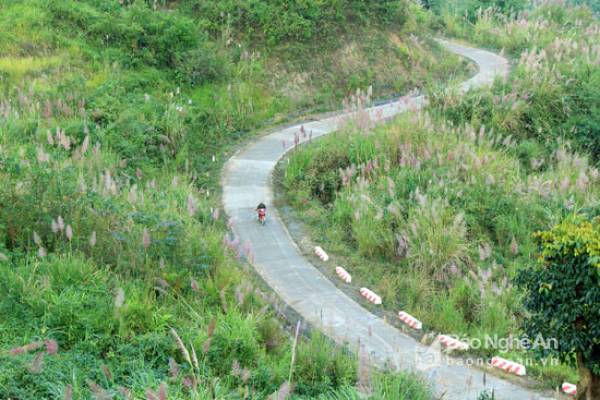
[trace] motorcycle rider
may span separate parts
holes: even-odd
[[[257,206],[256,210],[258,214],[258,218],[260,222],[264,224],[266,216],[266,209],[267,209],[266,205],[262,202]]]

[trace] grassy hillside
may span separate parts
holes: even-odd
[[[284,121],[289,114],[301,110],[338,108],[341,99],[357,89],[373,85],[374,93],[381,97],[408,91],[430,80],[462,75],[464,67],[456,57],[443,53],[432,41],[409,35],[427,25],[429,16],[415,6],[399,1],[388,2],[403,16],[392,17],[378,1],[366,8],[380,11],[383,21],[367,13],[357,20],[363,6],[356,9],[343,2],[301,2],[306,7],[290,13],[287,33],[275,33],[281,18],[272,18],[271,12],[282,15],[287,2],[263,1],[254,3],[253,13],[238,10],[235,2],[199,2],[165,3],[173,9],[154,9],[141,1],[122,6],[109,1],[62,2],[45,0],[24,2],[3,2],[0,35],[0,72],[3,93],[17,97],[16,88],[28,92],[33,83],[36,100],[51,104],[48,113],[60,109],[53,102],[72,102],[67,106],[73,110],[77,101],[84,99],[90,115],[90,129],[97,125],[105,130],[104,143],[130,161],[130,166],[163,160],[161,145],[168,138],[168,155],[179,169],[188,159],[192,166],[207,168],[213,155],[226,145],[259,126]],[[304,41],[296,40],[301,32],[308,32]],[[309,19],[314,28],[307,27]]]
[[[370,133],[353,128],[322,139],[291,155],[282,182],[299,219],[306,223],[314,241],[326,248],[336,264],[346,266],[356,284],[370,287],[384,297],[384,306],[391,311],[406,310],[421,319],[429,330],[471,337],[521,335],[520,322],[526,317],[520,304],[521,293],[512,284],[516,271],[536,261],[537,249],[532,233],[549,228],[570,214],[581,214],[589,218],[600,214],[600,176],[598,168],[599,55],[598,51],[599,27],[588,9],[549,5],[510,17],[492,10],[480,12],[475,22],[459,17],[444,20],[449,32],[484,46],[503,48],[515,61],[509,79],[496,82],[491,88],[476,90],[463,97],[451,92],[431,92],[431,104],[420,118],[403,117]],[[577,376],[565,366],[547,367],[537,364],[528,369],[534,374],[546,378],[546,383],[557,387],[565,379],[573,382]],[[497,355],[490,347],[479,352],[488,356]],[[525,358],[525,353],[509,352],[508,357]]]
[[[515,59],[516,64],[515,71],[506,82],[499,82],[489,91],[475,91],[461,101],[447,99],[437,104],[454,124],[470,123],[476,126],[484,125],[503,135],[511,135],[521,148],[524,162],[529,163],[534,158],[547,157],[563,143],[568,142],[570,147],[574,150],[590,154],[596,164],[600,159],[600,76],[598,42],[600,35],[598,22],[587,7],[565,7],[550,3],[549,5],[508,17],[491,8],[480,13],[478,19],[473,23],[458,19],[447,19],[446,23],[451,34],[464,38],[483,46],[500,49]]]
[[[357,398],[357,360],[318,336],[298,343],[292,373],[292,341],[260,294],[246,264],[253,251],[227,234],[227,222],[218,210],[217,174],[226,153],[260,127],[287,120],[292,112],[338,108],[342,97],[358,88],[373,84],[375,95],[388,96],[443,79],[461,78],[466,65],[418,34],[426,33],[430,15],[408,1],[255,1],[242,8],[235,1],[122,1],[8,0],[0,3],[0,291],[0,397],[25,399],[76,398],[151,398],[164,382],[170,398],[263,398],[285,387],[291,376],[294,396],[309,398]],[[428,399],[426,385],[410,376],[375,373],[368,387],[374,398]]]

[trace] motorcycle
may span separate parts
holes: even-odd
[[[265,208],[261,208],[257,210],[258,212],[258,221],[264,226],[266,223],[266,210]]]

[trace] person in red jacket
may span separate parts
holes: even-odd
[[[257,207],[256,210],[258,214],[258,219],[260,223],[264,225],[266,221],[266,210],[267,208],[265,204],[261,202]]]

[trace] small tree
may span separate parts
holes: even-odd
[[[555,338],[558,345],[544,351],[546,355],[558,356],[561,361],[577,365],[580,379],[577,388],[577,399],[600,399],[600,217],[590,221],[578,217],[567,220],[548,231],[536,233],[540,251],[538,266],[527,268],[518,273],[517,282],[525,291],[524,307],[531,314],[524,321],[525,332],[531,337],[542,335],[547,343],[549,338]]]

